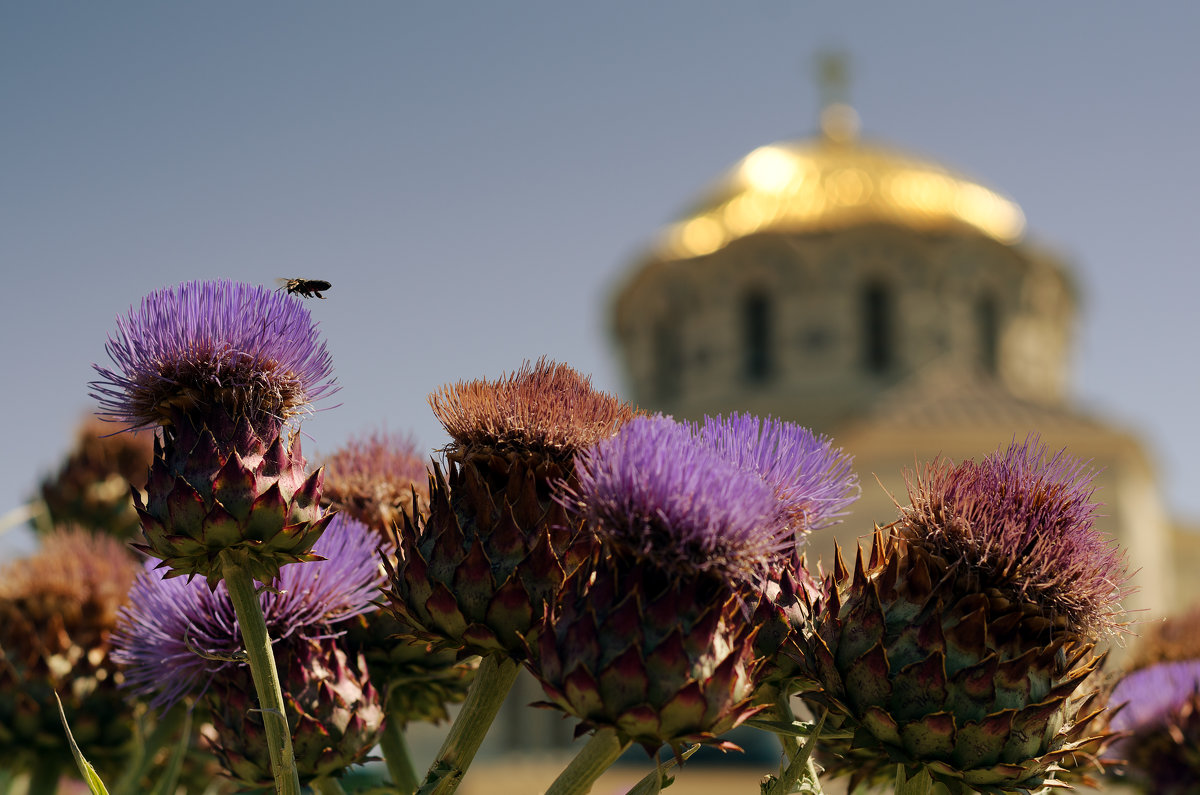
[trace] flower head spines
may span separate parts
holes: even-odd
[[[1092,501],[1094,471],[1062,452],[1048,457],[1044,446],[1034,437],[984,458],[982,462],[967,461],[957,466],[939,459],[908,480],[911,505],[902,509],[897,530],[912,542],[962,566],[986,585],[1039,609],[1046,618],[1065,621],[1073,630],[1088,634],[1098,630],[1113,630],[1119,625],[1120,602],[1128,593],[1128,568],[1123,552],[1092,524],[1097,504]]]
[[[282,423],[310,409],[311,404],[336,390],[330,358],[305,305],[297,298],[254,285],[220,280],[190,282],[150,293],[126,317],[117,319],[117,329],[105,346],[114,368],[93,365],[102,378],[91,383],[92,394],[101,404],[101,416],[136,429],[176,424],[181,416],[206,413],[218,407],[235,416],[251,416],[257,429],[272,421]]]
[[[429,401],[434,412],[454,441],[448,451],[451,458],[519,454],[563,462],[571,459],[575,452],[611,435],[635,414],[635,410],[612,396],[593,389],[589,378],[565,364],[554,363],[543,357],[531,366],[527,362],[515,372],[494,380],[480,379],[446,386],[431,395]]]
[[[578,494],[568,498],[573,510],[581,513],[592,530],[616,551],[643,559],[675,575],[691,575],[708,570],[731,580],[750,581],[761,573],[787,541],[788,519],[772,487],[759,476],[734,464],[695,437],[690,427],[665,416],[634,418],[615,435],[586,450],[576,459]]]

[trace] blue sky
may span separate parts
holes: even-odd
[[[1031,238],[1062,253],[1074,264],[1084,298],[1075,363],[1075,395],[1084,406],[1144,434],[1161,469],[1170,508],[1200,517],[1196,355],[1198,147],[1199,6],[1183,3],[1002,3],[620,2],[604,3],[113,3],[43,2],[0,5],[0,326],[5,454],[0,459],[0,513],[22,501],[67,448],[75,421],[92,407],[85,387],[115,318],[151,289],[197,278],[231,277],[268,284],[281,275],[326,278],[335,284],[327,300],[310,302],[335,359],[342,403],[306,423],[308,452],[331,451],[349,435],[385,424],[433,447],[444,439],[424,400],[441,383],[502,373],[543,354],[572,364],[609,390],[623,386],[605,325],[608,296],[633,256],[713,178],[758,145],[813,133],[819,101],[811,69],[817,51],[842,48],[852,59],[851,95],[866,135],[938,160],[1014,197],[1024,209]]]

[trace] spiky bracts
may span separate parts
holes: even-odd
[[[912,775],[923,768],[953,792],[1029,792],[1054,781],[1059,761],[1086,756],[1097,745],[1087,732],[1098,708],[1095,691],[1081,684],[1102,662],[1093,652],[1096,634],[1120,623],[1117,601],[1127,590],[1121,556],[1091,527],[1090,474],[1061,454],[1046,461],[1042,448],[1028,441],[976,463],[931,465],[911,488],[912,504],[888,531],[876,531],[868,564],[859,552],[852,572],[839,560],[824,586],[825,594],[811,605],[802,659],[817,687],[804,697],[829,712],[830,725],[853,732],[853,741],[826,743],[824,761],[835,773],[851,774],[857,781],[893,777],[897,762]],[[1053,571],[1074,577],[1074,584],[1054,583]]]
[[[956,588],[956,573],[948,562],[896,535],[876,534],[868,566],[858,554],[853,574],[840,562],[827,580],[828,596],[810,606],[811,626],[803,641],[806,670],[820,689],[803,694],[807,700],[830,711],[829,725],[855,733],[851,743],[825,743],[822,760],[834,775],[852,775],[852,787],[862,780],[882,780],[894,776],[896,762],[904,764],[912,775],[923,766],[953,791],[1020,792],[1037,790],[1049,780],[1057,762],[1084,748],[1090,738],[1077,732],[1091,718],[1086,695],[1074,697],[1081,681],[1101,665],[1091,643],[1070,632],[1054,633],[1050,622],[999,594]]]
[[[636,741],[652,752],[666,743],[677,751],[687,742],[709,742],[756,711],[749,703],[755,683],[754,630],[746,620],[742,598],[746,585],[761,577],[789,528],[773,489],[756,474],[737,466],[697,439],[690,428],[663,417],[633,419],[617,435],[594,446],[577,459],[578,490],[562,498],[602,543],[593,566],[582,567],[568,579],[559,601],[550,608],[531,669],[542,683],[552,705],[581,720],[581,730],[611,726],[623,742]]]
[[[447,707],[463,701],[479,667],[480,657],[474,656],[459,661],[454,650],[434,649],[431,643],[412,640],[413,630],[389,611],[377,611],[359,616],[346,624],[346,642],[349,650],[364,655],[373,685],[384,697],[390,721],[437,723],[449,719]]]
[[[117,331],[105,346],[115,369],[94,366],[102,379],[92,382],[92,394],[100,403],[102,417],[134,428],[161,428],[144,505],[138,505],[148,553],[163,560],[173,574],[202,575],[213,585],[221,575],[220,554],[232,555],[259,582],[270,582],[284,564],[311,559],[309,550],[324,528],[320,506],[321,475],[306,476],[298,440],[289,440],[288,421],[311,410],[312,402],[334,391],[330,359],[309,314],[298,299],[239,282],[190,282],[148,294],[137,311],[117,320]]]
[[[754,684],[753,628],[743,620],[739,600],[728,586],[709,574],[686,580],[668,577],[662,571],[617,557],[600,563],[591,582],[585,577],[571,577],[558,605],[552,606],[539,642],[537,660],[530,666],[553,706],[580,720],[577,734],[607,726],[616,729],[621,740],[640,743],[651,755],[665,744],[680,752],[687,743],[718,743],[716,738],[758,711],[749,704]]]
[[[377,611],[361,615],[346,625],[346,641],[350,651],[364,655],[373,685],[384,696],[389,720],[438,722],[449,718],[447,706],[462,701],[479,665],[478,656],[459,661],[455,650],[434,649],[432,643],[413,639],[414,628],[389,611]],[[358,519],[390,543],[406,520],[413,526],[423,521],[429,510],[429,475],[425,458],[419,455],[411,437],[395,433],[376,432],[353,438],[325,459],[324,502],[331,508]]]
[[[205,424],[194,425],[190,417],[182,418],[174,427],[170,445],[156,444],[155,457],[147,485],[145,502],[135,493],[135,502],[147,543],[136,546],[159,560],[170,576],[204,576],[213,587],[221,576],[222,556],[234,555],[258,582],[272,582],[285,564],[318,559],[311,550],[332,517],[320,505],[323,471],[307,472],[298,434],[288,443],[282,434],[268,439],[257,436],[249,419],[211,414]]]
[[[384,715],[379,696],[369,681],[363,656],[348,654],[341,639],[293,637],[274,647],[281,676],[289,684],[284,693],[284,706],[292,733],[297,766],[302,784],[320,777],[340,776],[348,766],[361,762],[380,739]],[[214,678],[201,703],[209,709],[214,733],[207,743],[230,777],[250,787],[267,788],[273,784],[270,756],[261,712],[254,696],[255,689],[248,667],[240,666]]]
[[[132,708],[118,688],[123,676],[110,655],[110,634],[116,623],[118,611],[139,567],[118,539],[77,530],[47,534],[39,553],[30,559],[13,562],[0,570],[0,768],[17,770],[56,759],[63,770],[74,764],[54,700],[57,692],[76,740],[92,762],[103,769],[120,760],[134,734]]]
[[[552,497],[552,486],[562,479],[573,483],[575,452],[616,431],[634,412],[626,405],[592,388],[588,379],[567,366],[542,360],[495,381],[474,381],[446,387],[429,398],[433,409],[454,440],[445,449],[450,471],[436,467],[430,481],[430,514],[424,523],[408,521],[402,531],[397,565],[387,595],[397,618],[413,627],[413,639],[433,643],[435,647],[459,650],[459,655],[502,653],[519,659],[525,655],[525,637],[541,620],[544,604],[554,599],[566,575],[583,561],[592,542]]]
[[[378,431],[368,435],[353,437],[322,461],[325,474],[323,500],[327,505],[354,518],[375,529],[385,538],[392,539],[395,527],[401,524],[404,516],[416,513],[424,516],[428,511],[428,484],[427,457],[418,453],[416,444],[411,437],[400,434]]]

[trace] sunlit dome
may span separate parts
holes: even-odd
[[[667,258],[686,258],[709,254],[742,237],[761,232],[822,232],[879,221],[929,231],[970,227],[1007,245],[1019,241],[1024,231],[1024,214],[1015,202],[976,182],[932,162],[896,150],[862,142],[856,136],[857,119],[848,106],[832,106],[822,114],[823,133],[816,138],[770,144],[752,151],[728,172],[688,215],[667,227],[660,242],[660,254]]]

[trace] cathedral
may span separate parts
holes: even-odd
[[[859,137],[856,112],[844,102],[827,102],[816,137],[769,144],[751,152],[724,174],[631,265],[615,293],[611,309],[612,330],[626,374],[627,396],[644,409],[690,419],[738,411],[791,420],[830,437],[855,460],[863,495],[841,525],[813,536],[810,555],[830,568],[835,540],[849,556],[876,523],[888,524],[907,500],[904,472],[938,455],[955,461],[978,458],[1035,433],[1052,453],[1064,448],[1096,470],[1096,499],[1103,504],[1097,524],[1126,547],[1137,592],[1127,605],[1149,617],[1175,612],[1172,536],[1152,462],[1137,436],[1083,410],[1072,402],[1068,374],[1079,299],[1071,270],[1064,261],[1027,239],[1023,212],[1013,200],[942,165]]]

